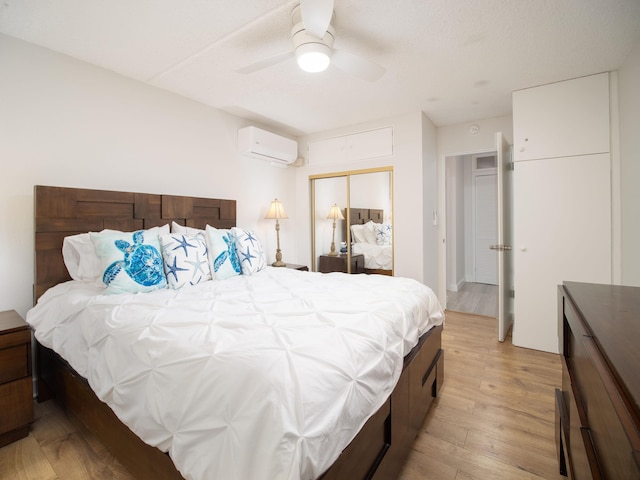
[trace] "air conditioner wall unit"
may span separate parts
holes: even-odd
[[[297,160],[298,152],[298,146],[296,141],[261,129],[253,126],[238,129],[238,149],[241,154],[260,159],[286,165],[291,164]]]

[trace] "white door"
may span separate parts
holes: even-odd
[[[514,174],[515,280],[515,321],[513,333],[513,345],[556,353],[559,351],[558,338],[557,286],[565,281],[611,284],[611,212],[610,157],[607,153],[590,155],[516,162]]]
[[[497,226],[498,243],[492,247],[497,251],[498,257],[498,337],[499,342],[504,341],[513,323],[513,314],[514,310],[512,293],[514,289],[514,276],[512,246],[512,217],[512,172],[511,149],[501,132],[497,132],[496,137],[497,163],[497,200],[498,206],[497,211],[498,217]]]
[[[474,254],[475,262],[474,274],[475,282],[494,285],[498,284],[498,266],[495,253],[490,250],[491,245],[497,244],[497,218],[496,174],[488,174],[484,175],[476,174],[474,178],[474,190],[475,194],[474,203],[475,209],[474,213],[475,225],[475,250]]]

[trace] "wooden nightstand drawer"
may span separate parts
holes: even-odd
[[[33,419],[34,414],[33,395],[33,385],[31,375],[31,330],[25,321],[14,311],[0,312],[0,447],[26,436],[29,432],[29,426]]]
[[[30,350],[27,344],[24,344],[13,347],[7,348],[0,350],[0,384],[30,376],[29,365],[29,361],[28,357]]]
[[[33,406],[32,380],[29,376],[23,379],[0,385],[0,421],[0,433],[10,431],[28,424],[32,422],[34,413]]]

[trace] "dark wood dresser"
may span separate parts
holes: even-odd
[[[2,311],[0,315],[0,447],[24,437],[28,435],[30,424],[33,420],[34,414],[31,357],[31,331],[27,323],[14,311]]]
[[[640,480],[640,288],[619,286],[565,282],[558,290],[560,349],[563,361],[562,390],[556,390],[556,441],[561,473],[578,480],[589,479]]]

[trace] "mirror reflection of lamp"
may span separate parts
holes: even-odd
[[[279,232],[280,228],[279,223],[279,219],[287,219],[288,217],[281,203],[277,198],[272,201],[269,209],[264,219],[275,219],[276,223],[275,227],[277,235],[277,240],[276,261],[271,266],[278,267],[284,267],[287,265],[282,260],[282,254],[280,249]]]
[[[331,208],[329,213],[327,219],[333,219],[333,227],[332,240],[329,255],[332,256],[336,256],[337,254],[335,247],[335,238],[336,220],[344,220],[344,216],[342,214],[341,210],[336,203]]]

